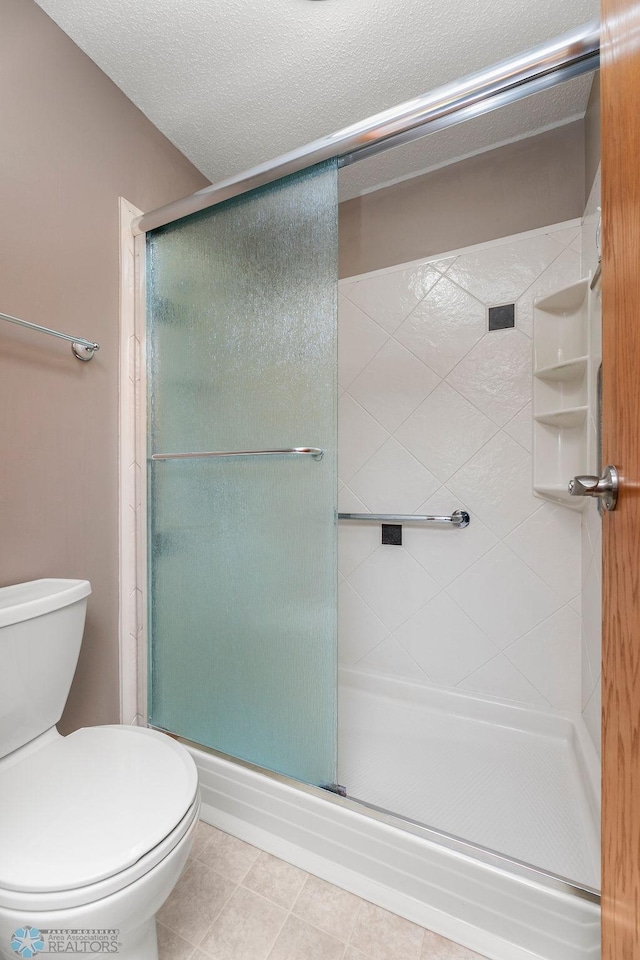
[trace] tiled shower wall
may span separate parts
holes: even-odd
[[[572,222],[466,249],[440,259],[408,264],[341,281],[339,312],[339,505],[342,512],[449,513],[456,508],[468,509],[473,521],[466,530],[405,524],[402,546],[380,545],[380,525],[345,521],[339,525],[339,650],[342,666],[578,713],[581,709],[580,514],[532,496],[531,431],[531,340],[534,299],[581,278],[580,225]],[[515,303],[516,328],[488,332],[488,306]]]

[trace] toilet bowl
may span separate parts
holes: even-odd
[[[154,915],[172,890],[186,862],[198,820],[199,801],[196,766],[186,749],[171,738],[146,728],[115,725],[83,728],[63,738],[55,728],[65,703],[78,656],[90,586],[87,581],[43,580],[0,589],[0,956],[6,960],[58,953],[113,954],[123,960],[158,960]]]

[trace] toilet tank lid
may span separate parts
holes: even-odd
[[[76,602],[90,595],[91,591],[90,581],[84,580],[61,579],[41,579],[0,588],[0,627],[6,626],[37,617]]]

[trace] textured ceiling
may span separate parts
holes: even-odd
[[[218,181],[458,77],[510,56],[598,16],[599,0],[538,0],[534,3],[479,0],[217,0],[38,0],[39,4],[157,126],[212,182]],[[354,166],[342,174],[342,194],[350,197],[377,184],[437,166],[584,113],[590,78],[584,78],[495,113]]]

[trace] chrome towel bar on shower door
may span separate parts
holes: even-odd
[[[415,523],[438,523],[449,524],[458,528],[463,528],[468,526],[470,522],[470,516],[465,510],[456,510],[449,516],[411,515],[389,514],[338,513],[338,520],[349,520],[375,522],[390,524]]]
[[[299,456],[309,456],[316,460],[322,460],[324,449],[313,447],[290,448],[255,450],[231,451],[199,452],[168,454],[155,454],[151,456],[151,460],[195,459],[200,458],[219,458],[261,456],[280,456],[284,455]]]

